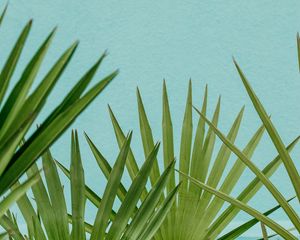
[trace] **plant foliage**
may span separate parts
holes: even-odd
[[[285,199],[281,192],[273,183],[269,178],[270,176],[270,172],[274,172],[274,161],[269,163],[269,165],[262,171],[235,145],[233,141],[226,136],[221,132],[213,121],[209,121],[201,111],[196,108],[195,109],[200,116],[210,127],[213,131],[230,150],[256,175],[255,181],[262,185],[264,185],[278,203],[283,210],[293,226],[292,230],[295,230],[298,235],[300,232],[300,216],[294,207],[290,205],[289,201]],[[290,155],[289,150],[291,145],[286,148],[279,134],[258,97],[241,69],[235,60],[234,61],[235,66],[254,107],[278,153],[278,159],[282,162],[290,180],[290,183],[294,188],[297,200],[300,201],[300,176],[295,164]],[[231,208],[235,207],[241,209],[254,217],[262,223],[263,239],[267,239],[265,226],[271,229],[276,233],[270,236],[274,236],[278,235],[288,240],[297,238],[290,229],[285,228],[264,214],[251,207],[239,197],[235,199],[227,194],[230,194],[222,189],[216,190],[216,186],[212,186],[208,183],[204,183],[203,181],[188,175],[181,170],[181,175],[185,176],[201,189],[215,196],[220,199],[231,203]],[[299,34],[297,36],[298,60],[300,63],[300,45]],[[294,142],[299,139],[299,136]],[[241,230],[242,227],[238,229]]]
[[[15,71],[24,48],[32,26],[31,19],[24,27],[14,45],[0,73],[0,197],[4,195],[10,187],[12,187],[25,172],[52,143],[59,138],[75,119],[116,76],[119,71],[115,71],[104,78],[94,85],[91,89],[84,93],[104,58],[107,54],[103,54],[95,64],[89,69],[64,98],[46,118],[40,125],[38,129],[33,131],[25,142],[23,140],[32,126],[37,117],[45,106],[47,100],[54,87],[69,64],[78,45],[77,41],[64,51],[52,66],[49,66],[49,70],[34,90],[32,86],[41,67],[44,59],[50,46],[56,30],[51,31],[33,55],[24,69],[20,77],[12,87],[10,92],[9,87],[14,82],[12,77],[17,77]],[[38,181],[38,175],[31,177],[23,184],[14,189],[0,204],[0,218],[7,208],[28,190],[32,185]],[[1,24],[6,11],[6,7],[0,18]]]
[[[241,210],[231,205],[224,210],[222,208],[226,200],[214,197],[212,193],[207,191],[203,191],[193,183],[196,180],[205,183],[212,188],[220,187],[220,191],[229,194],[239,182],[239,180],[247,165],[243,164],[240,154],[227,174],[225,174],[225,170],[233,150],[224,142],[219,149],[216,149],[216,132],[214,127],[218,125],[220,113],[221,99],[219,98],[212,117],[212,124],[206,129],[206,118],[208,98],[208,88],[205,89],[201,110],[201,116],[194,129],[192,90],[192,85],[190,80],[188,91],[186,105],[181,132],[181,136],[179,154],[179,181],[182,181],[182,185],[179,190],[176,201],[166,219],[153,239],[191,239],[195,240],[212,239],[216,239],[231,222],[238,213]],[[174,148],[173,128],[166,85],[164,81],[163,89],[162,118],[162,131],[163,159],[164,167],[167,167],[177,154]],[[140,130],[145,157],[154,146],[154,139],[151,128],[142,99],[139,89],[137,95]],[[242,151],[242,156],[246,156],[247,160],[251,158],[265,130],[265,126],[260,126],[253,135]],[[238,196],[239,202],[247,203],[258,191],[263,185],[260,179],[254,178]],[[242,108],[234,120],[227,134],[226,139],[233,143],[237,136],[242,120],[244,108]],[[272,175],[281,164],[281,156],[278,155],[264,168],[263,173],[266,179]],[[110,106],[109,110],[116,137],[120,147],[125,136]],[[129,175],[133,178],[135,176],[137,169],[136,159],[131,149],[126,164]],[[151,184],[154,184],[160,174],[158,159],[155,159],[154,167],[150,175]],[[177,180],[173,172],[168,183],[167,188],[168,192],[172,190],[176,184]],[[236,233],[239,236],[258,222],[253,221],[247,224],[247,229],[241,226]],[[297,138],[287,146],[286,151],[291,151],[299,139]],[[193,177],[193,181],[189,180],[183,174]],[[270,210],[265,214],[268,215],[274,212]],[[282,202],[287,202],[283,197]],[[143,200],[143,194],[140,199]]]
[[[0,223],[12,239],[39,239],[72,239],[76,240],[93,239],[123,239],[138,240],[151,239],[163,221],[174,201],[179,185],[173,188],[163,202],[159,202],[160,198],[164,191],[167,181],[171,173],[174,172],[174,160],[170,164],[158,179],[156,183],[145,196],[145,200],[139,204],[139,198],[144,190],[151,170],[159,148],[159,144],[155,145],[138,172],[128,190],[127,191],[121,181],[124,170],[125,163],[128,156],[132,134],[131,133],[126,137],[113,167],[111,167],[107,161],[101,154],[90,139],[86,136],[95,157],[100,168],[105,169],[105,175],[107,178],[107,183],[102,198],[98,195],[85,184],[85,176],[82,163],[77,132],[72,133],[71,156],[71,165],[69,170],[58,162],[56,162],[65,175],[70,179],[71,197],[71,213],[68,213],[63,187],[60,180],[54,158],[48,149],[42,156],[43,166],[44,170],[45,182],[40,181],[31,188],[34,196],[34,202],[26,195],[23,196],[16,202],[22,214],[28,228],[28,235],[23,235],[17,224],[14,216],[9,212],[1,218]],[[90,224],[85,221],[86,200],[90,201],[96,209],[97,213],[93,224]],[[28,177],[38,174],[38,168],[35,163],[27,172]],[[117,197],[121,200],[121,204],[117,211],[114,210],[114,203]],[[13,188],[18,187],[20,183],[16,183]]]

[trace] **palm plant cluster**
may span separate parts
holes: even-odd
[[[83,93],[92,79],[105,56],[104,53],[100,58],[83,76],[55,109],[30,136],[27,140],[23,140],[26,134],[45,105],[47,99],[62,74],[69,63],[78,44],[78,41],[71,45],[60,57],[50,69],[41,82],[31,94],[30,91],[32,85],[41,66],[43,60],[54,36],[55,29],[49,34],[26,66],[19,80],[14,86],[11,92],[8,92],[8,88],[32,25],[32,21],[29,21],[22,31],[5,63],[0,75],[0,102],[1,106],[0,113],[0,153],[1,157],[0,164],[0,195],[2,196],[19,178],[50,145],[63,133],[74,120],[109,83],[116,76],[118,72],[116,71],[107,76],[91,88],[87,93]],[[0,208],[0,216],[2,216],[12,202],[18,198],[38,180],[38,176],[34,176],[10,193],[1,203]],[[5,14],[6,8],[1,16],[1,23]]]
[[[241,235],[258,222],[257,217],[231,231],[227,235],[219,236],[241,210],[232,204],[223,210],[223,205],[228,199],[221,198],[217,195],[213,197],[215,193],[229,194],[239,182],[240,177],[247,166],[238,155],[233,166],[222,182],[220,182],[231,154],[234,151],[230,148],[237,136],[242,119],[244,108],[238,113],[226,137],[216,128],[219,118],[221,102],[219,97],[211,122],[206,118],[208,91],[206,86],[201,112],[196,109],[196,114],[201,114],[193,135],[193,118],[192,85],[190,81],[181,133],[181,141],[179,157],[179,180],[182,184],[173,206],[165,221],[160,228],[155,236],[158,239],[232,239]],[[164,82],[163,89],[162,117],[163,161],[166,168],[175,157],[172,122],[166,85]],[[140,92],[137,89],[137,96],[140,130],[145,156],[149,153],[154,144],[152,133]],[[254,133],[249,141],[241,152],[250,166],[250,159],[259,143],[266,129],[263,124]],[[248,201],[253,198],[263,184],[257,175],[244,189],[236,199],[245,206]],[[257,170],[268,178],[275,172],[282,162],[279,154],[261,171]],[[122,141],[123,132],[111,108],[109,108],[112,123],[118,143]],[[212,158],[215,148],[216,136],[223,140],[223,144],[217,152],[215,159]],[[166,190],[171,191],[176,184],[175,174],[172,173]],[[128,158],[128,171],[136,165],[134,154]],[[156,182],[156,176],[160,175],[157,163],[152,173],[153,178],[152,185]],[[295,146],[299,139],[297,136],[286,148],[289,153]],[[264,214],[270,215],[282,205],[277,205]],[[215,188],[220,185],[219,191],[212,192],[208,189],[200,190],[205,187]],[[287,203],[293,199],[283,200]],[[204,127],[207,121],[209,128]]]
[[[101,169],[105,171],[108,181],[102,198],[85,185],[85,178],[82,164],[77,132],[72,132],[71,149],[71,165],[69,170],[55,160],[48,149],[42,156],[42,160],[46,184],[41,180],[32,187],[34,202],[25,194],[17,202],[18,207],[22,215],[26,222],[28,229],[27,233],[24,237],[13,214],[9,212],[1,218],[0,223],[11,235],[12,239],[86,239],[87,235],[89,239],[151,239],[170,209],[179,186],[175,187],[161,204],[157,206],[170,174],[173,170],[173,163],[166,169],[152,189],[146,195],[144,202],[137,208],[136,204],[145,187],[148,177],[158,150],[158,146],[156,146],[148,157],[136,176],[130,187],[127,191],[120,181],[123,173],[125,162],[129,152],[129,148],[132,134],[129,134],[123,144],[113,167],[112,168],[87,136],[88,142]],[[71,213],[67,213],[67,205],[57,169],[56,164],[70,180],[71,188]],[[85,221],[85,206],[86,200],[90,201],[97,209],[97,213],[94,224],[90,224]],[[27,172],[29,178],[39,173],[38,167],[35,163]],[[120,199],[122,203],[117,212],[113,211],[113,202],[116,197]],[[18,187],[18,181],[12,188]],[[35,202],[36,206],[36,210],[33,203]],[[68,224],[72,225],[71,230]],[[128,221],[132,218],[131,222]]]
[[[249,96],[262,122],[242,150],[235,143],[243,117],[244,107],[236,116],[227,134],[223,133],[218,127],[220,116],[221,99],[219,97],[211,120],[207,118],[208,100],[208,90],[206,86],[201,108],[194,107],[192,96],[192,84],[190,80],[181,131],[180,148],[178,153],[174,148],[173,128],[166,83],[163,84],[162,99],[162,155],[163,169],[159,168],[159,154],[160,144],[155,142],[139,89],[137,89],[137,97],[140,131],[145,161],[140,167],[137,160],[142,156],[136,156],[131,148],[132,133],[125,134],[110,106],[109,113],[119,149],[118,155],[112,166],[86,133],[85,138],[101,171],[107,180],[103,195],[99,195],[86,184],[77,132],[73,130],[71,138],[71,163],[69,169],[54,158],[49,148],[59,138],[75,119],[104,89],[116,76],[119,71],[114,71],[86,91],[88,86],[106,55],[105,52],[98,60],[78,81],[72,89],[31,135],[27,135],[53,89],[71,60],[78,44],[74,43],[62,54],[35,89],[31,92],[31,87],[38,73],[55,33],[55,29],[49,34],[28,63],[12,90],[8,92],[17,65],[33,22],[29,21],[21,32],[0,73],[0,224],[5,231],[0,235],[0,239],[33,240],[59,239],[124,240],[178,240],[235,239],[260,222],[263,239],[279,236],[288,240],[296,239],[300,231],[300,216],[290,203],[294,199],[300,200],[300,176],[290,153],[298,142],[298,137],[285,146],[271,120],[238,64],[234,61],[235,66]],[[251,159],[265,131],[267,132],[278,153],[261,171]],[[287,199],[270,179],[270,178],[282,163],[287,172],[291,183],[295,191],[295,197]],[[277,206],[271,206],[269,210],[263,213],[247,204],[263,186],[269,191],[277,202]],[[255,178],[235,198],[229,195],[240,182],[242,174],[247,168],[255,174]],[[224,235],[224,231],[241,210],[254,217]],[[278,209],[283,209],[294,228],[286,229],[269,216]],[[69,179],[71,192],[71,203],[69,208],[60,178],[59,171]],[[15,214],[9,210],[12,203],[16,203],[27,227],[26,233],[20,228]],[[96,210],[96,216],[93,223],[86,221],[86,204],[87,200]],[[126,168],[132,182],[127,189],[121,179]],[[225,175],[229,160],[233,154],[237,160]],[[300,67],[300,39],[298,35],[297,40]],[[218,150],[215,143],[218,139],[223,143]],[[42,171],[36,162],[40,157],[42,161]],[[6,13],[6,7],[0,17],[0,25]],[[178,169],[174,163],[178,154]],[[194,128],[195,115],[199,120]],[[19,180],[21,176],[26,176],[24,181]],[[224,207],[225,202],[230,203],[228,207]],[[116,206],[117,198],[121,206]],[[268,235],[270,229],[275,233]],[[26,193],[30,188],[32,193]]]

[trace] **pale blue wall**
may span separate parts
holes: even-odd
[[[56,37],[43,69],[44,73],[59,54],[76,39],[80,39],[81,43],[72,63],[49,100],[47,114],[79,77],[97,58],[101,52],[108,48],[110,54],[99,73],[98,78],[116,68],[120,68],[120,75],[98,99],[80,117],[72,127],[79,129],[80,135],[84,129],[103,151],[112,164],[117,148],[107,111],[106,103],[110,103],[125,130],[134,129],[133,147],[137,156],[142,156],[138,125],[135,96],[136,85],[140,87],[156,140],[161,139],[161,97],[162,79],[166,78],[170,97],[177,150],[188,81],[191,76],[193,81],[195,105],[200,105],[205,84],[209,84],[209,103],[210,111],[215,104],[218,94],[221,93],[223,102],[220,128],[225,131],[242,105],[246,104],[245,117],[238,140],[239,146],[243,146],[260,123],[248,99],[232,63],[231,56],[234,55],[242,67],[261,99],[286,143],[290,141],[300,133],[300,80],[297,66],[295,33],[300,30],[300,2],[288,0],[282,1],[242,1],[238,0],[218,1],[145,1],[131,0],[127,1],[75,0],[11,0],[7,16],[0,34],[1,64],[22,27],[30,17],[34,19],[34,27],[23,58],[23,65],[45,36],[57,24],[59,28]],[[81,137],[88,183],[101,193],[105,182]],[[258,166],[263,166],[274,157],[275,151],[266,136],[253,159]],[[66,164],[69,163],[69,140],[70,130],[53,148],[54,156]],[[288,197],[293,195],[292,189],[282,168],[272,179]],[[269,195],[263,191],[250,204],[263,210],[275,203]],[[254,176],[248,172],[243,177],[244,184]],[[241,214],[236,221],[243,221],[249,218],[246,214]],[[281,214],[275,214],[275,219],[282,221],[287,219]],[[296,163],[300,153],[299,147],[293,155]],[[144,159],[137,157],[140,162]]]

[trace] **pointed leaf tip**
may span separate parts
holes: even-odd
[[[235,65],[237,65],[237,62],[234,56],[232,56],[232,60]]]
[[[128,141],[131,141],[133,132],[134,131],[130,130],[127,136]]]
[[[106,49],[103,54],[104,57],[105,55],[105,57],[109,55],[109,53],[108,49]]]

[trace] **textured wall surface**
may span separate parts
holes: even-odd
[[[231,57],[235,56],[272,118],[286,144],[300,133],[300,78],[297,65],[296,42],[296,34],[300,29],[300,1],[275,1],[259,0],[245,1],[236,0],[220,1],[199,0],[177,1],[146,1],[132,0],[124,1],[84,0],[10,0],[8,13],[0,33],[1,65],[7,55],[22,27],[30,18],[34,18],[34,25],[22,61],[23,66],[46,35],[54,26],[58,25],[58,31],[45,63],[40,79],[60,53],[76,39],[80,39],[80,45],[71,64],[48,102],[48,108],[42,117],[60,101],[63,95],[89,66],[93,63],[106,48],[110,53],[98,74],[97,79],[115,68],[120,68],[120,75],[90,107],[78,119],[72,126],[80,131],[84,164],[87,174],[87,181],[97,192],[102,193],[105,182],[82,136],[83,130],[87,132],[112,164],[117,153],[117,147],[107,110],[107,102],[111,105],[125,131],[134,129],[133,147],[140,164],[143,160],[142,147],[138,133],[138,123],[135,94],[136,86],[140,88],[156,140],[161,140],[161,101],[162,79],[166,79],[168,88],[176,142],[177,155],[187,87],[189,77],[193,82],[194,105],[200,106],[205,84],[209,85],[209,105],[210,113],[215,105],[218,95],[222,94],[222,106],[220,128],[226,132],[238,111],[245,103],[246,109],[237,145],[242,147],[260,124],[259,120],[249,100],[233,65]],[[275,151],[266,135],[252,160],[261,168],[276,155]],[[70,140],[70,130],[52,148],[56,158],[66,164],[69,164]],[[272,178],[278,187],[289,197],[294,194],[284,171],[280,169]],[[251,205],[263,210],[275,202],[267,192],[262,190],[256,198],[251,201]],[[242,176],[241,188],[254,177],[249,171]],[[284,223],[287,218],[279,212],[273,215],[275,219]],[[241,213],[234,224],[241,223],[250,217]],[[298,147],[292,155],[300,168],[299,157],[300,151]],[[256,235],[258,230],[254,230],[247,235]],[[93,218],[94,212],[88,211],[89,217]],[[128,184],[128,179],[125,175],[124,179]],[[233,196],[240,190],[236,189]]]

